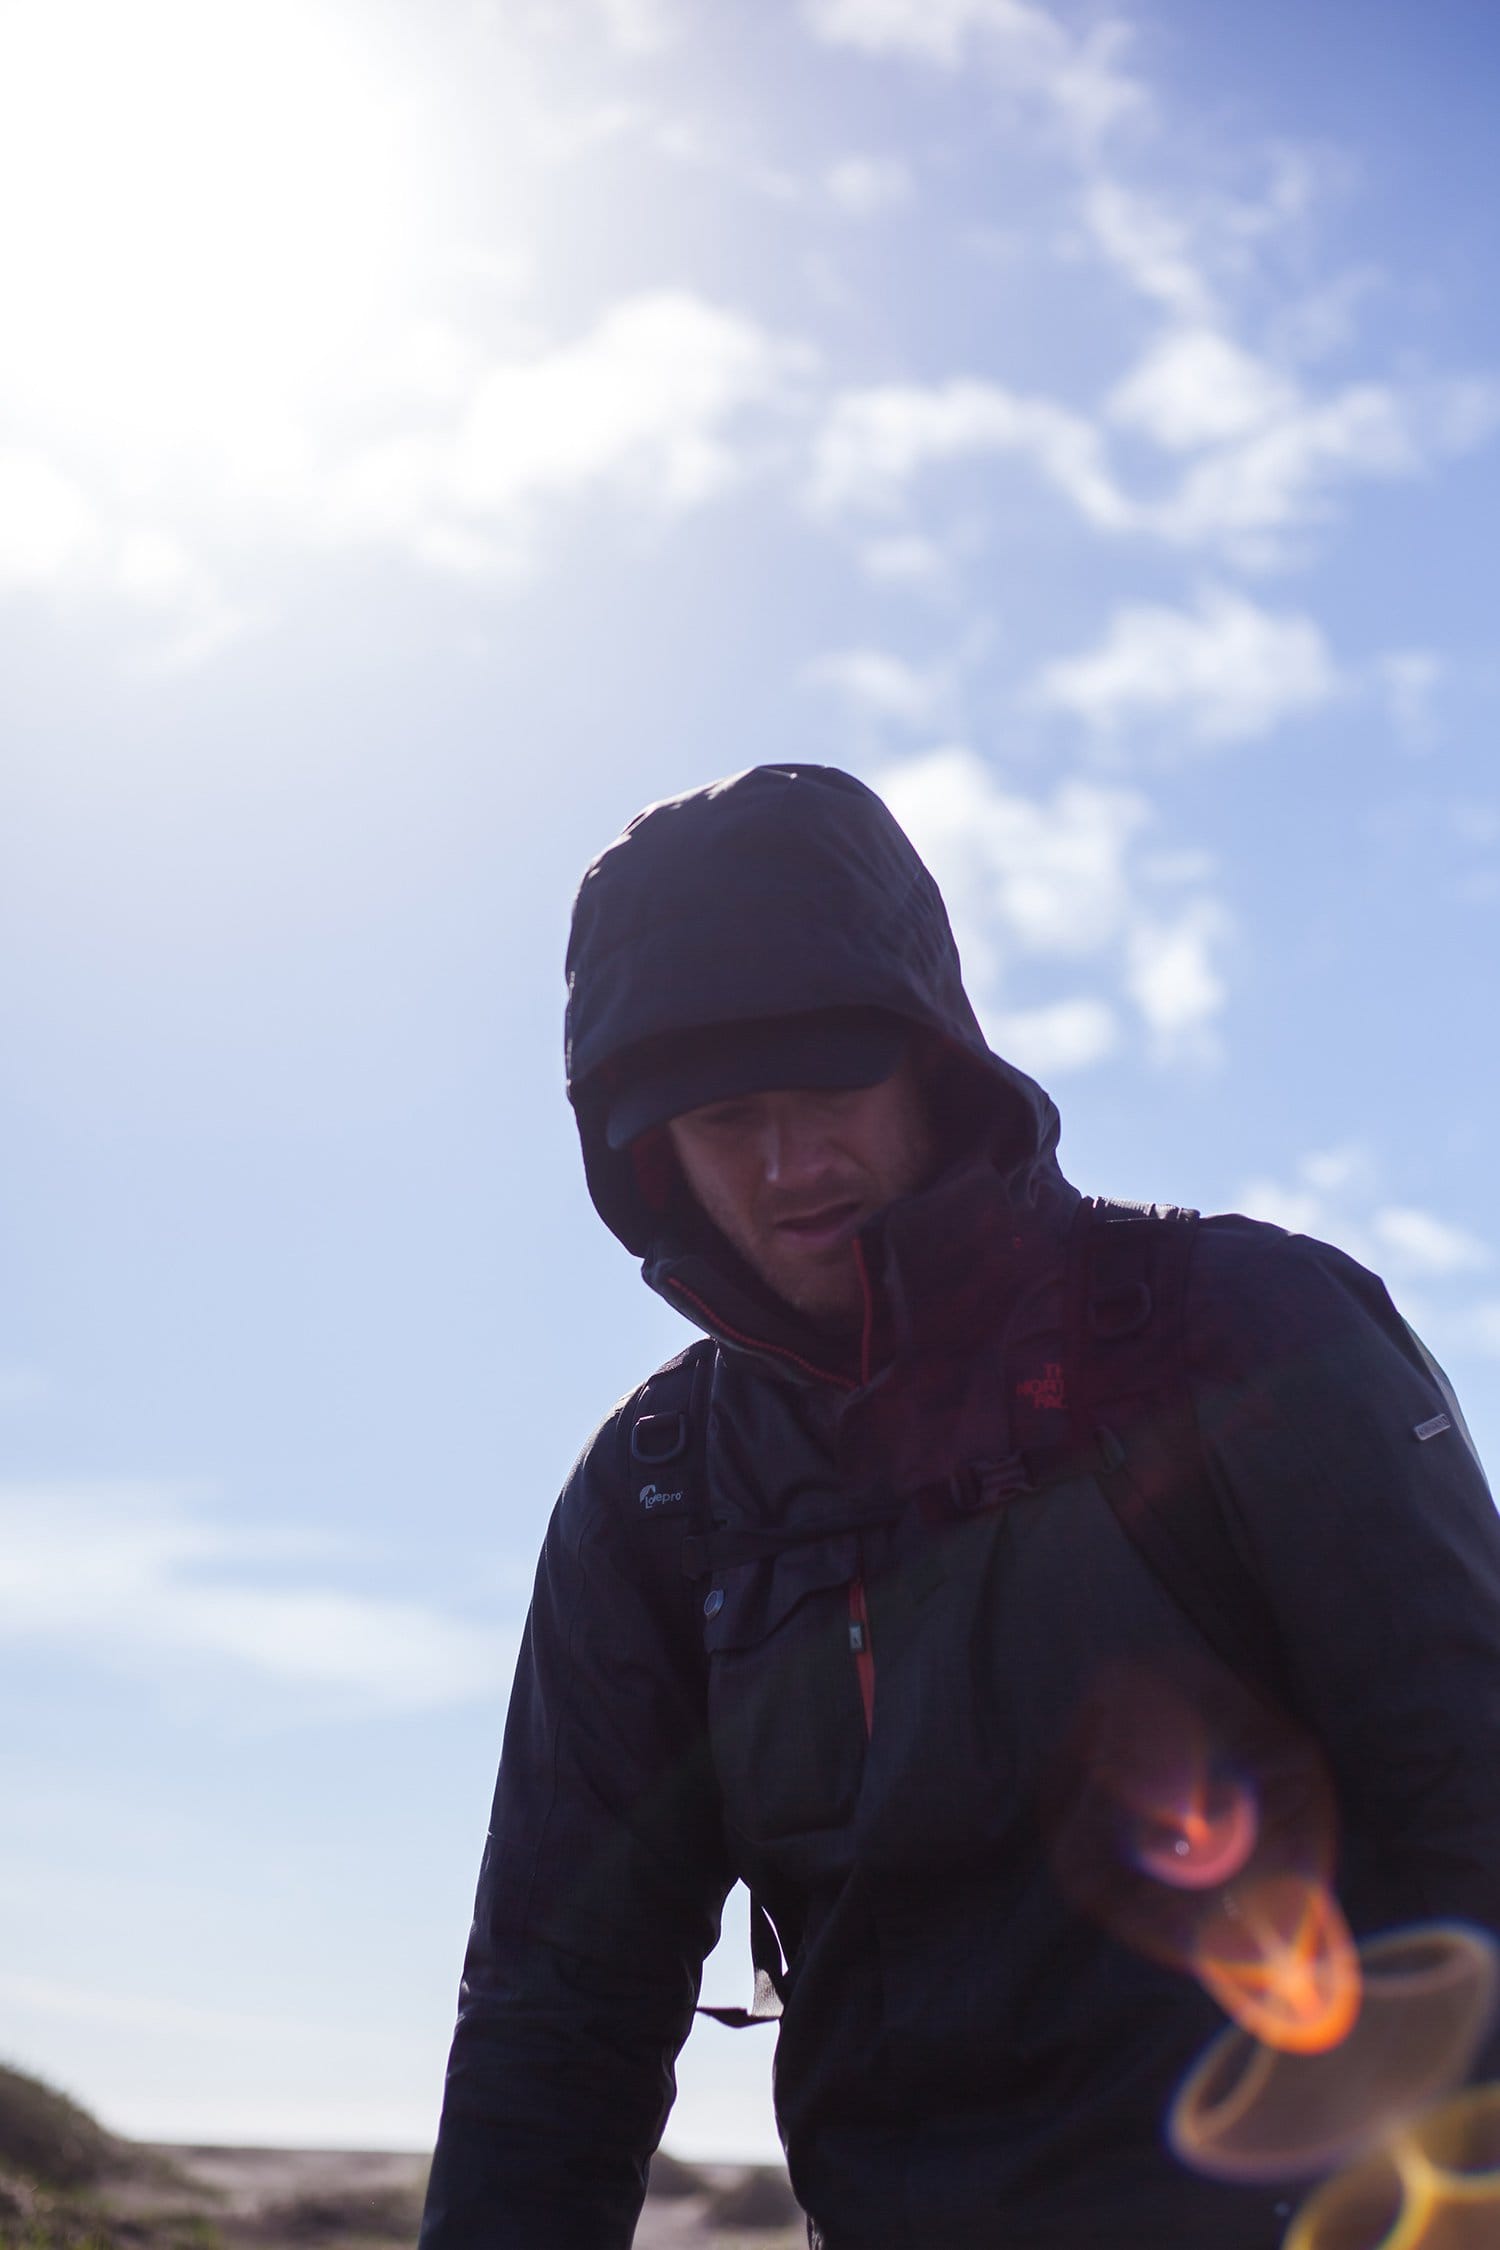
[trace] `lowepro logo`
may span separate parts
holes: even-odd
[[[638,1496],[641,1507],[649,1510],[683,1502],[686,1497],[682,1490],[670,1491],[661,1490],[653,1484],[648,1484],[641,1488]]]

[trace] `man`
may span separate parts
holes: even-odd
[[[774,2090],[793,2183],[825,2250],[1271,2249],[1286,2224],[1280,2186],[1226,2184],[1184,2164],[1163,2139],[1174,2089],[1224,2021],[1205,1979],[1135,1907],[1195,1907],[1190,1821],[1119,1871],[1120,1917],[1079,1811],[1099,1774],[1128,1792],[1132,1731],[1090,1765],[1078,1744],[1118,1720],[1143,1670],[1159,1711],[1181,1695],[1255,1766],[1271,1698],[1188,1608],[1114,1512],[1111,1460],[1070,1446],[1069,1387],[1082,1380],[1070,1253],[1081,1202],[1058,1168],[1053,1104],[982,1039],[936,886],[879,799],[841,772],[770,765],[647,809],[585,874],[569,947],[568,1078],[593,1202],[657,1291],[715,1342],[620,1406],[585,1450],[552,1519],[516,1676],[424,2227],[425,2250],[625,2250],[727,1886],[739,1876],[785,1956]],[[1312,1804],[1325,1763],[1340,1821],[1339,1895],[1356,1935],[1441,1915],[1500,1930],[1500,1529],[1450,1396],[1374,1280],[1335,1252],[1233,1216],[1202,1223],[1173,1325],[1167,1474],[1236,1554],[1247,1608],[1263,1602],[1292,1749],[1237,1786],[1246,1837],[1257,1820],[1285,1884],[1329,1863]]]

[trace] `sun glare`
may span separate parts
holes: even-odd
[[[56,436],[109,447],[125,477],[185,452],[229,446],[248,428],[287,422],[345,386],[397,288],[415,186],[414,121],[394,72],[345,13],[311,0],[0,0],[0,283],[5,309],[0,382],[10,405]]]

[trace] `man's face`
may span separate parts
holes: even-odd
[[[934,1169],[934,1142],[917,1068],[908,1056],[892,1076],[873,1087],[837,1091],[789,1090],[748,1095],[694,1109],[671,1120],[667,1130],[684,1178],[702,1210],[773,1291],[819,1325],[833,1329],[856,1327],[863,1316],[863,1292],[852,1246],[859,1228],[882,1207],[922,1185]]]

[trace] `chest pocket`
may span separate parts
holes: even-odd
[[[865,1748],[864,1718],[850,1639],[849,1587],[858,1570],[855,1538],[841,1536],[726,1570],[710,1598],[723,1597],[703,1623],[708,1665],[708,1713],[712,1751],[728,1824],[751,1848],[825,1834],[850,1822],[860,1788]]]

